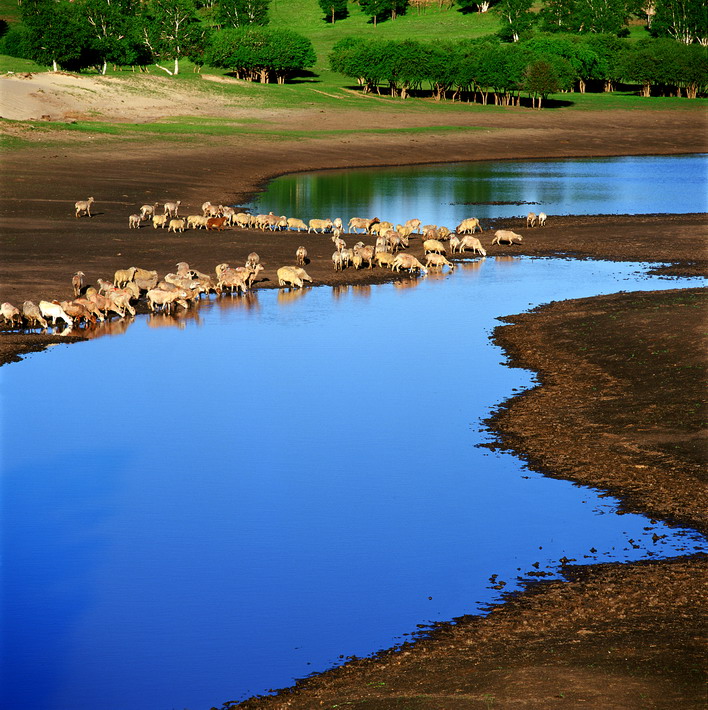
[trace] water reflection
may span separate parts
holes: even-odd
[[[244,294],[230,296],[226,294],[212,301],[217,307],[221,311],[227,312],[233,310],[243,310],[257,313],[260,309],[258,293],[254,291],[249,291]]]
[[[708,212],[708,163],[704,154],[683,156],[651,156],[593,159],[485,162],[321,172],[286,176],[274,180],[251,207],[256,212],[273,212],[302,218],[367,217],[375,215],[397,224],[417,216],[422,222],[453,226],[471,215],[486,219],[522,217],[531,209],[549,214],[620,214]]]
[[[98,382],[102,411],[125,411],[127,387],[137,406],[150,406],[150,417],[116,445],[87,436],[96,431],[95,407],[73,409],[59,448],[3,447],[4,634],[7,668],[0,705],[55,710],[153,710],[165,707],[218,707],[226,700],[269,690],[336,663],[340,655],[364,655],[395,644],[414,629],[479,610],[541,571],[555,578],[564,560],[628,560],[676,554],[703,546],[701,537],[632,515],[614,515],[615,502],[588,489],[544,477],[522,466],[515,457],[475,447],[489,436],[476,430],[491,407],[533,381],[528,373],[499,366],[500,352],[487,338],[498,317],[544,302],[637,288],[676,288],[696,282],[636,277],[639,265],[542,259],[507,262],[472,261],[439,280],[404,276],[396,283],[360,289],[289,291],[283,309],[275,291],[204,302],[197,317],[170,322],[137,317],[121,338],[99,339],[70,348],[57,348],[0,371],[4,405],[3,440],[23,442],[29,421],[36,431],[53,431],[66,417],[67,402],[75,401],[76,381]],[[345,378],[372,363],[400,363],[412,347],[416,363],[474,363],[475,378],[443,373],[431,386],[420,366],[367,398]],[[175,398],[182,389],[218,397],[211,416],[188,416]],[[435,421],[445,433],[444,444],[422,444],[420,423]]]
[[[372,290],[371,285],[365,284],[358,284],[353,285],[352,290],[353,296],[358,298],[369,299],[372,294]]]
[[[277,299],[279,305],[287,305],[292,304],[304,298],[309,289],[305,288],[282,288],[278,290]]]

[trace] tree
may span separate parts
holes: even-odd
[[[547,0],[539,13],[539,18],[542,30],[548,32],[573,32],[578,30],[577,23],[577,4],[576,0]]]
[[[311,42],[306,38],[290,30],[254,27],[250,28],[228,28],[214,33],[204,58],[210,65],[234,71],[241,78],[266,84],[274,74],[278,83],[284,83],[288,77],[296,72],[314,65],[316,58]]]
[[[395,19],[398,14],[404,14],[408,4],[408,0],[359,0],[360,7],[363,13],[371,18],[375,27],[378,19],[390,14],[391,20]]]
[[[708,7],[703,0],[656,0],[655,13],[651,28],[652,34],[657,37],[668,36],[687,44],[697,42],[704,46],[708,46]]]
[[[21,6],[23,23],[27,29],[26,47],[30,58],[40,64],[51,65],[54,72],[61,68],[79,70],[94,63],[94,58],[89,56],[90,42],[85,26],[81,21],[75,5],[67,0],[25,0]]]
[[[215,7],[214,14],[214,21],[220,27],[241,27],[257,25],[264,26],[268,24],[269,20],[268,15],[270,0],[218,0]]]
[[[594,75],[590,75],[588,79],[599,79],[605,82],[605,92],[611,92],[613,88],[613,82],[620,78],[619,66],[623,53],[629,46],[626,40],[610,34],[593,34],[585,40],[587,47],[597,55],[597,62]]]
[[[322,10],[325,15],[325,19],[328,19],[333,25],[337,19],[345,19],[348,15],[348,0],[319,0],[319,4]]]
[[[488,11],[493,0],[455,0],[455,4],[459,6],[461,14],[468,14],[474,12],[483,13]]]
[[[77,9],[86,23],[91,45],[99,60],[99,70],[105,75],[108,61],[117,64],[135,64],[141,54],[138,25],[136,18],[136,9],[132,0],[84,0],[77,5]]]
[[[145,10],[142,40],[155,58],[157,66],[171,75],[179,73],[179,59],[188,56],[201,44],[205,43],[206,31],[201,25],[196,14],[196,8],[192,0],[148,0]],[[157,62],[165,59],[174,60],[174,70],[171,71]]]
[[[578,32],[602,33],[619,35],[624,29],[630,14],[627,8],[627,0],[577,0],[574,13],[576,26]]]
[[[535,15],[529,11],[534,0],[501,0],[492,10],[500,16],[502,23],[502,28],[499,34],[505,39],[510,39],[514,42],[518,42],[522,33],[530,28],[534,21]]]
[[[559,91],[561,87],[561,82],[558,71],[552,62],[542,58],[532,61],[525,69],[523,75],[523,88],[531,94],[532,98],[532,105],[537,108],[541,110],[542,99],[547,97],[551,93],[555,93]]]

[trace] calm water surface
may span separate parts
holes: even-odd
[[[616,515],[615,501],[569,483],[547,479],[524,468],[516,458],[474,446],[486,440],[479,424],[493,406],[532,382],[528,373],[499,365],[504,355],[488,341],[497,318],[547,301],[629,290],[697,285],[695,280],[669,281],[637,277],[638,265],[510,258],[478,261],[439,278],[355,289],[316,288],[288,295],[262,291],[254,298],[205,303],[182,327],[154,327],[171,321],[138,317],[122,336],[57,347],[0,370],[2,397],[2,707],[50,710],[199,710],[282,686],[353,654],[364,655],[403,641],[416,627],[474,612],[500,597],[489,578],[496,574],[511,590],[538,564],[554,574],[563,556],[582,562],[669,556],[705,548],[702,537],[633,515]]]
[[[453,227],[466,217],[473,216],[483,219],[524,216],[530,211],[545,211],[548,215],[571,214],[624,214],[708,212],[708,162],[705,155],[681,156],[649,156],[564,160],[483,162],[373,169],[324,171],[285,176],[273,181],[251,207],[256,212],[270,212],[309,219],[315,217],[377,217],[395,224],[416,217],[424,222]],[[487,204],[491,202],[532,204]]]

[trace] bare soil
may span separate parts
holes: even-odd
[[[434,112],[315,112],[286,110],[270,117],[273,128],[369,128],[463,124],[481,126],[483,130],[416,134],[366,133],[293,140],[234,137],[194,148],[77,137],[74,147],[34,147],[3,156],[3,189],[0,198],[0,301],[69,297],[71,274],[82,269],[90,282],[132,265],[168,272],[181,260],[209,273],[220,262],[242,263],[248,251],[257,250],[267,267],[259,288],[272,286],[276,267],[293,261],[297,245],[307,246],[314,283],[366,285],[394,277],[384,270],[332,272],[330,240],[322,235],[268,234],[246,230],[175,235],[150,228],[128,230],[127,218],[142,204],[181,198],[183,213],[195,213],[203,201],[240,204],[275,174],[333,167],[391,165],[462,160],[694,152],[706,151],[705,116],[694,112],[557,112],[503,111],[443,116]],[[640,564],[567,568],[568,583],[542,583],[498,607],[486,618],[464,618],[411,645],[372,659],[355,660],[277,696],[243,703],[243,708],[581,708],[705,708],[705,559],[693,558]],[[504,405],[490,422],[502,446],[511,447],[544,472],[614,491],[628,508],[705,530],[705,296],[694,289],[667,293],[627,294],[553,304],[513,319],[494,334],[517,365],[538,370],[542,385]],[[523,246],[490,249],[490,255],[561,254],[576,258],[654,261],[665,273],[706,274],[706,215],[653,216],[551,217],[543,230],[507,223],[525,237]],[[2,363],[58,339],[53,335],[3,333],[0,342]],[[72,203],[92,195],[97,199],[94,218],[74,219]]]

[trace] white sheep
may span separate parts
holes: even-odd
[[[307,249],[303,246],[299,246],[296,251],[296,263],[300,266],[304,266],[307,260]]]
[[[160,228],[164,228],[167,223],[167,215],[154,215],[152,219],[153,227],[155,229]]]
[[[137,268],[135,267],[130,267],[129,269],[125,269],[117,270],[114,274],[113,286],[121,288],[127,283],[133,281]]]
[[[38,306],[31,301],[29,299],[23,303],[22,310],[23,317],[26,319],[30,327],[38,325],[45,329],[48,327],[48,324],[42,315]]]
[[[529,212],[527,215],[526,220],[526,226],[529,227],[534,227],[536,223],[537,219],[537,215],[533,212]]]
[[[538,223],[539,227],[544,227],[546,223],[547,217],[547,216],[544,212],[540,212],[538,215]]]
[[[424,252],[426,254],[431,253],[446,254],[446,250],[442,242],[436,239],[426,239],[423,244]]]
[[[474,254],[478,253],[482,256],[486,256],[486,251],[483,247],[479,239],[470,235],[464,235],[460,241],[457,248],[458,253],[464,253],[467,248],[471,249]]]
[[[168,226],[168,232],[172,231],[176,234],[178,232],[184,232],[186,224],[184,219],[170,219]]]
[[[295,267],[287,266],[278,268],[277,273],[279,286],[297,287],[302,288],[303,286],[303,280],[295,269]]]
[[[298,218],[294,218],[290,217],[286,221],[288,229],[294,230],[296,229],[299,233],[302,229],[307,230],[307,226],[303,220]]]
[[[316,234],[319,230],[322,234],[323,233],[332,229],[333,225],[332,219],[328,218],[326,219],[313,219],[309,220],[308,225],[308,233],[314,231]]]
[[[19,327],[22,323],[22,318],[19,309],[8,302],[5,302],[0,305],[0,312],[6,324],[8,324],[12,327],[16,321]]]
[[[411,229],[411,232],[419,232],[421,224],[421,220],[414,218],[415,219],[410,219],[406,221],[404,227],[407,227]]]
[[[458,234],[465,234],[469,233],[474,234],[477,229],[482,233],[482,229],[478,218],[472,217],[463,220],[456,228],[455,232]]]
[[[386,252],[376,252],[374,259],[378,266],[384,268],[382,267],[392,268],[395,257],[396,258],[393,254]]]
[[[492,245],[496,243],[500,245],[503,243],[511,245],[515,243],[523,243],[523,237],[510,230],[497,230],[492,241]]]
[[[154,203],[154,205],[150,205],[146,204],[142,205],[140,209],[140,216],[141,220],[145,220],[149,217],[151,217],[155,215],[158,207],[158,203]]]
[[[178,216],[178,209],[182,201],[178,200],[175,202],[168,202],[164,203],[164,215],[168,217],[173,218]]]
[[[74,296],[76,297],[80,295],[84,285],[83,279],[85,275],[83,271],[77,271],[72,278],[72,285]]]
[[[332,255],[332,260],[335,271],[342,271],[344,267],[341,251],[335,251]]]
[[[84,201],[79,201],[75,202],[75,214],[76,218],[80,217],[82,214],[86,214],[89,217],[91,217],[91,207],[94,202],[94,197],[90,197]]]
[[[443,266],[448,266],[451,268],[455,268],[455,264],[447,260],[443,255],[435,253],[428,253],[426,256],[426,267],[430,269],[439,268],[442,270]]]
[[[403,268],[412,273],[414,270],[418,270],[422,274],[427,274],[427,270],[419,260],[414,255],[403,253],[399,253],[394,258],[392,265],[392,269],[398,272]]]
[[[247,257],[245,265],[248,268],[255,268],[256,265],[260,263],[260,259],[259,255],[255,252],[251,252]]]
[[[59,319],[64,321],[69,327],[73,327],[73,320],[63,309],[58,301],[51,301],[41,300],[39,304],[39,310],[43,317],[47,319],[51,318],[53,326],[56,326],[56,321]]]

